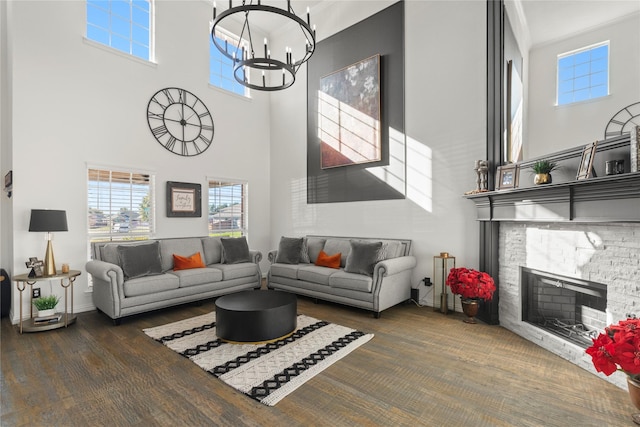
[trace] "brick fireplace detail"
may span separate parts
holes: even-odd
[[[516,222],[505,221],[500,224],[499,241],[499,318],[502,326],[556,354],[590,371],[595,373],[590,357],[584,353],[584,347],[523,320],[522,271],[537,270],[570,279],[575,278],[579,282],[594,282],[606,286],[606,307],[603,313],[607,324],[616,322],[630,314],[640,315],[640,223],[613,223],[609,224]],[[606,379],[622,388],[626,388],[624,374],[614,374]]]

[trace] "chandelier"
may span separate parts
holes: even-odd
[[[229,8],[218,14],[215,1],[213,5],[213,23],[211,34],[213,42],[220,52],[233,61],[233,71],[235,80],[241,84],[252,89],[266,91],[276,91],[290,87],[295,81],[296,74],[301,66],[311,57],[315,50],[315,25],[311,27],[309,9],[307,7],[306,21],[296,15],[289,0],[286,9],[262,4],[260,0],[242,0],[241,5],[233,6],[233,1],[229,0]],[[287,25],[292,21],[299,30],[294,40],[290,40],[292,45],[287,46],[278,54],[270,49],[267,38],[263,40],[262,47],[259,41],[253,41],[255,36],[252,32],[250,20],[251,15],[254,19],[254,30],[256,27],[255,18],[259,19],[264,17],[275,18]],[[244,21],[241,29],[239,46],[234,46],[226,41],[222,42],[215,37],[217,25],[225,26],[221,22],[234,15]],[[249,80],[248,75],[257,75],[262,77],[257,83]],[[246,44],[241,42],[246,39]]]

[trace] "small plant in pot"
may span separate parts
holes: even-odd
[[[543,184],[552,183],[551,171],[556,170],[558,167],[557,163],[547,160],[538,160],[530,167],[535,173],[534,180],[534,184],[538,185]]]
[[[55,308],[58,303],[60,299],[58,296],[52,295],[41,297],[33,300],[33,305],[37,308],[39,317],[51,316],[55,314]]]

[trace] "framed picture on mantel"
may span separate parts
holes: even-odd
[[[591,178],[596,176],[595,172],[593,169],[593,163],[596,151],[597,141],[586,145],[583,151],[579,167],[576,178],[578,180],[583,180]]]
[[[496,190],[511,189],[518,188],[519,176],[518,169],[519,169],[517,164],[506,164],[508,165],[497,166]]]

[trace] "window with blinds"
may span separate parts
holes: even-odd
[[[148,174],[124,171],[118,171],[89,168],[88,173],[88,232],[90,241],[139,240],[148,239],[154,232],[153,176]]]
[[[238,237],[247,234],[247,184],[240,182],[234,182],[219,180],[209,180],[208,197],[209,208],[208,212],[209,236],[225,236]]]

